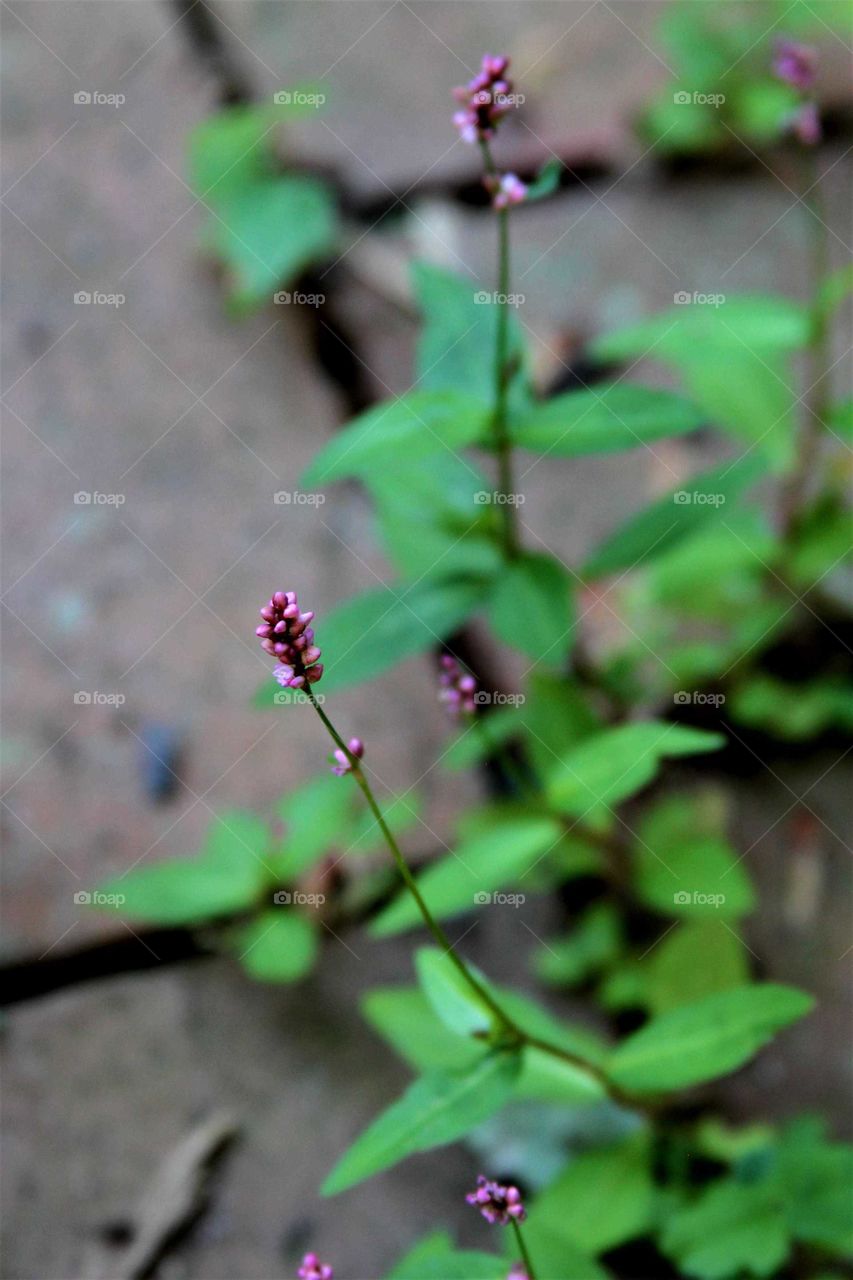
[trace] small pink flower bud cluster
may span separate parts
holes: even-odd
[[[342,749],[338,748],[332,753],[337,763],[333,766],[331,771],[337,776],[341,777],[352,771],[353,765],[346,753]],[[361,739],[353,736],[346,745],[351,756],[361,759],[364,753],[364,745]]]
[[[528,1273],[523,1263],[519,1261],[513,1264],[510,1271],[505,1280],[529,1280]]]
[[[499,121],[511,108],[512,83],[506,76],[510,61],[508,56],[483,55],[481,70],[466,86],[461,86],[453,90],[455,99],[463,107],[454,115],[453,120],[464,142],[474,143],[491,138]]]
[[[440,661],[442,669],[439,678],[440,691],[439,698],[446,704],[451,715],[456,718],[462,715],[473,715],[476,708],[475,696],[477,689],[477,682],[474,676],[464,670],[456,658],[449,654],[443,654]]]
[[[525,1221],[526,1213],[523,1205],[520,1191],[515,1186],[505,1186],[479,1175],[476,1190],[466,1195],[466,1201],[480,1209],[481,1214],[489,1223],[507,1225],[512,1218],[519,1223]]]
[[[806,95],[814,86],[818,68],[818,51],[813,47],[786,38],[777,42],[773,68],[774,72],[779,79]],[[818,107],[814,100],[806,98],[787,120],[787,128],[804,146],[815,146],[822,140],[822,129]]]
[[[515,174],[510,172],[499,176],[487,176],[484,180],[484,184],[492,196],[492,207],[497,210],[505,209],[513,205],[522,203],[526,198],[528,191],[528,186]]]
[[[309,1253],[304,1256],[302,1264],[297,1273],[299,1280],[334,1280],[333,1269],[331,1265],[321,1263],[315,1253]]]
[[[295,592],[276,591],[260,612],[262,624],[255,629],[263,649],[280,661],[274,672],[275,679],[284,687],[299,688],[318,682],[323,673],[323,665],[318,662],[322,651],[313,643],[314,633],[310,625],[314,617],[313,611],[300,612]]]

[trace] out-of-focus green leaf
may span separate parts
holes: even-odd
[[[392,588],[379,588],[348,599],[324,616],[319,638],[326,667],[323,680],[323,692],[327,694],[347,686],[375,678],[403,660],[424,651],[451,633],[482,603],[482,584],[475,580],[445,580],[434,578],[411,585],[397,584]]]
[[[441,1021],[422,991],[413,987],[388,987],[371,990],[362,1000],[362,1010],[366,1019],[374,1028],[414,1070],[424,1073],[440,1070],[463,1070],[482,1056],[482,1046],[473,1040],[468,1041],[448,1029]]]
[[[611,903],[603,902],[590,908],[567,938],[550,939],[535,955],[535,965],[538,976],[547,983],[571,986],[578,984],[612,964],[619,957],[624,945],[619,914]]]
[[[469,768],[488,756],[510,741],[523,726],[519,722],[518,708],[514,705],[506,705],[465,724],[457,738],[441,757],[443,766],[454,771]]]
[[[163,925],[196,924],[244,910],[253,905],[270,877],[270,834],[265,824],[251,814],[232,810],[217,816],[208,832],[200,856],[194,859],[171,860],[136,868],[129,873],[99,887],[98,893],[106,896],[109,901],[101,902],[95,897],[94,905],[118,911],[127,918]]]
[[[754,904],[753,890],[742,860],[707,820],[701,809],[701,801],[689,796],[666,796],[644,815],[634,853],[634,886],[640,900],[657,911],[677,917],[710,917],[737,919],[749,912]]]
[[[416,299],[422,311],[424,323],[418,343],[416,363],[418,388],[456,390],[492,405],[494,397],[494,374],[491,360],[483,358],[483,353],[494,350],[498,308],[490,291],[484,289],[473,279],[460,276],[426,262],[415,262],[412,268],[412,278]],[[527,395],[523,380],[524,345],[520,328],[511,314],[509,320],[509,355],[520,371],[511,383],[510,400],[512,404],[525,403]]]
[[[764,982],[717,993],[659,1016],[621,1043],[610,1058],[609,1075],[618,1086],[634,1093],[660,1092],[687,1087],[727,1074],[746,1062],[780,1030],[808,1013],[815,1002],[810,996],[793,988]]]
[[[588,1152],[574,1159],[562,1176],[534,1201],[524,1232],[532,1257],[538,1261],[540,1254],[539,1239],[542,1235],[545,1252],[550,1244],[560,1241],[586,1254],[599,1254],[646,1232],[651,1223],[655,1189],[651,1176],[648,1134],[641,1132],[614,1146]]]
[[[702,919],[680,925],[666,935],[649,954],[645,964],[644,1001],[654,1015],[661,1014],[714,993],[746,985],[749,979],[749,968],[745,946],[736,935],[722,920]]]
[[[516,415],[511,423],[511,434],[514,445],[534,452],[568,457],[633,449],[662,438],[684,434],[706,424],[707,416],[695,404],[670,391],[620,384],[599,388],[572,391],[535,405]]]
[[[558,810],[571,816],[586,816],[591,822],[601,818],[616,804],[639,790],[654,778],[663,759],[717,750],[725,741],[720,735],[657,721],[651,721],[609,728],[584,741],[552,768],[547,789],[550,802]]]
[[[506,1265],[500,1257],[476,1251],[456,1251],[449,1236],[442,1232],[433,1234],[417,1244],[399,1261],[388,1275],[387,1280],[504,1280]]]
[[[487,1034],[491,1031],[494,1020],[493,1013],[456,966],[449,955],[434,948],[420,948],[415,955],[416,967],[421,988],[438,1016],[447,1027],[458,1035],[467,1036]]]
[[[481,1057],[473,1067],[461,1074],[437,1073],[422,1076],[365,1130],[339,1161],[320,1189],[323,1195],[336,1194],[397,1163],[411,1154],[447,1144],[464,1135],[500,1108],[510,1096],[521,1064],[518,1053],[494,1052]]]
[[[264,106],[244,105],[229,107],[206,119],[191,132],[188,145],[188,163],[190,183],[196,195],[209,204],[218,205],[236,190],[260,177],[273,175],[272,156],[276,125],[304,114],[313,109],[309,104],[294,102],[288,105],[276,103]]]
[[[694,360],[698,350],[710,361],[719,359],[720,348],[737,350],[745,348],[765,354],[772,352],[789,352],[805,347],[809,342],[811,326],[809,309],[801,303],[781,296],[742,295],[728,298],[719,306],[703,305],[689,301],[595,340],[591,347],[592,355],[605,362],[633,360],[644,356],[679,366],[686,360]]]
[[[322,774],[303,783],[300,787],[284,796],[277,806],[277,813],[285,825],[283,849],[274,860],[276,871],[284,879],[299,876],[323,855],[333,848],[342,851],[350,845],[355,806],[355,795],[351,788],[339,785],[341,780],[329,774]]]
[[[505,644],[526,654],[538,662],[559,666],[572,644],[573,615],[570,578],[566,570],[551,555],[526,552],[506,565],[496,578],[489,601],[489,615],[492,629]]]
[[[731,696],[731,713],[739,721],[783,740],[796,741],[809,739],[831,728],[853,730],[853,685],[842,677],[814,678],[806,682],[794,684],[757,672],[736,688]]]
[[[219,217],[209,222],[206,242],[224,262],[229,280],[230,300],[237,309],[244,309],[273,300],[274,293],[293,281],[309,264],[322,258],[334,248],[337,228],[335,208],[327,187],[317,179],[300,175],[258,180],[235,187],[218,207]]]
[[[521,720],[527,736],[527,747],[535,770],[540,777],[544,777],[567,750],[602,728],[601,720],[592,707],[583,689],[571,678],[557,675],[551,672],[534,670],[530,675]]]
[[[794,459],[796,422],[794,411],[798,394],[790,382],[788,363],[780,353],[755,351],[743,345],[734,345],[715,352],[697,352],[683,361],[681,369],[687,388],[705,412],[707,420],[726,429],[760,453],[777,472],[789,469]]]
[[[752,1185],[727,1179],[715,1184],[701,1195],[697,1201],[669,1216],[664,1223],[661,1239],[661,1248],[687,1275],[702,1280],[721,1280],[742,1275],[771,1276],[789,1255],[790,1239],[783,1212],[772,1190],[760,1184]]]
[[[236,936],[236,947],[242,967],[254,978],[265,982],[282,983],[294,981],[303,976],[312,968],[318,949],[316,928],[308,918],[293,906],[280,906],[261,913]]]
[[[483,434],[487,421],[488,409],[475,399],[453,389],[415,390],[398,399],[384,402],[365,411],[329,442],[312,461],[302,479],[304,486],[323,485],[350,475],[358,475],[378,469],[394,472],[397,458],[404,458],[408,466],[416,459],[423,464],[434,454],[451,453],[475,441]],[[477,514],[472,503],[470,515],[472,523]]]
[[[528,203],[540,200],[556,192],[559,188],[561,176],[564,167],[559,159],[553,158],[547,162],[534,180],[528,186],[524,201]]]
[[[559,838],[561,825],[554,818],[531,816],[509,819],[479,835],[457,843],[451,854],[428,867],[418,878],[419,889],[432,913],[437,919],[445,919],[493,902],[493,896],[506,885],[521,885],[525,873],[538,861]],[[372,922],[371,933],[375,936],[387,936],[416,926],[422,921],[417,905],[408,893],[402,893]],[[505,909],[512,909],[512,904],[506,904]]]
[[[723,515],[727,505],[759,478],[764,469],[762,460],[754,454],[743,459],[729,462],[688,479],[680,487],[631,518],[609,535],[593,554],[583,570],[583,577],[594,577],[633,568],[654,556],[660,556],[708,522]]]

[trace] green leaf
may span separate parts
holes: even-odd
[[[633,449],[662,438],[686,433],[707,424],[707,416],[686,399],[670,391],[617,384],[600,389],[572,391],[536,405],[515,416],[511,424],[511,434],[514,445],[531,451],[558,456],[576,456]]]
[[[547,197],[554,193],[559,189],[561,177],[564,167],[560,159],[552,158],[547,162],[534,180],[528,185],[525,197],[525,203],[537,201]]]
[[[527,735],[527,748],[536,773],[543,778],[567,750],[602,728],[601,720],[591,706],[587,695],[573,679],[546,671],[533,671],[529,678],[526,701],[521,719]]]
[[[483,355],[494,350],[499,306],[483,300],[486,294],[476,280],[456,275],[426,262],[415,262],[412,268],[412,278],[416,299],[423,313],[424,325],[418,343],[416,364],[418,376],[417,385],[425,389],[455,389],[490,406],[494,398],[494,374],[491,360]],[[519,365],[523,362],[524,348],[520,328],[511,314],[509,320],[509,359]],[[525,397],[518,377],[510,388],[511,403],[516,403]]]
[[[611,903],[603,902],[590,907],[567,939],[551,939],[535,954],[534,961],[537,974],[545,983],[574,986],[613,964],[620,955],[624,945],[619,914]]]
[[[551,555],[525,552],[503,568],[494,584],[489,603],[489,615],[492,628],[500,640],[536,660],[559,666],[571,647],[574,622],[571,598],[571,585],[568,573]]]
[[[660,1014],[718,992],[742,986],[749,982],[749,969],[744,945],[722,920],[702,919],[680,925],[670,933],[649,953],[645,968],[644,1001],[654,1014]]]
[[[313,106],[296,101],[288,105],[276,103],[266,106],[233,106],[220,111],[202,122],[190,134],[188,148],[189,179],[195,193],[208,204],[218,205],[236,190],[258,179],[272,176],[276,124],[312,112]],[[297,99],[307,96],[308,86],[302,86],[292,96]]]
[[[510,1095],[520,1066],[519,1055],[512,1053],[489,1053],[463,1074],[437,1073],[422,1076],[411,1085],[402,1096],[377,1118],[346,1152],[320,1189],[324,1195],[336,1194],[397,1163],[411,1154],[447,1144],[464,1135],[500,1108]]]
[[[853,730],[853,685],[842,676],[811,679],[803,683],[792,683],[758,672],[736,687],[730,697],[732,715],[743,723],[786,741],[805,741],[833,727],[848,731]]]
[[[335,209],[327,187],[317,179],[304,176],[259,179],[231,190],[226,201],[219,203],[220,217],[209,222],[206,241],[225,263],[231,284],[230,297],[235,307],[242,309],[272,301],[275,291],[292,282],[310,263],[320,260],[333,249],[336,236]]]
[[[853,1184],[853,1146],[848,1143],[829,1143],[825,1141],[821,1122],[814,1124],[809,1117],[800,1117],[787,1126],[778,1146],[778,1178],[784,1192],[788,1227],[797,1240],[846,1256],[853,1252],[853,1218],[850,1189]]]
[[[127,918],[163,925],[194,925],[241,911],[253,906],[269,877],[268,862],[270,836],[266,825],[251,815],[235,811],[218,815],[209,830],[200,856],[193,860],[171,860],[136,868],[127,874],[99,887],[99,892],[116,900],[110,906]]]
[[[355,803],[353,788],[339,785],[341,780],[329,774],[323,774],[308,781],[282,798],[277,808],[278,815],[285,824],[284,850],[275,857],[276,873],[283,878],[300,876],[321,857],[332,849],[342,853],[351,846]]]
[[[540,1231],[548,1241],[561,1241],[587,1254],[599,1254],[645,1233],[651,1224],[654,1195],[654,1186],[651,1173],[648,1135],[641,1132],[616,1145],[586,1153],[573,1160],[563,1175],[534,1201],[524,1230],[531,1256],[542,1266],[538,1244]]]
[[[560,825],[555,819],[531,816],[509,819],[457,844],[450,856],[430,865],[418,878],[418,887],[436,919],[445,919],[489,903],[494,893],[509,884],[519,884],[525,874],[560,837]],[[408,893],[402,893],[372,923],[370,931],[374,936],[383,937],[414,927],[422,921],[417,905]],[[513,909],[511,903],[503,909]]]
[[[709,522],[722,516],[728,504],[754,483],[764,471],[762,460],[754,454],[743,459],[725,463],[708,471],[692,477],[665,497],[649,506],[620,526],[597,548],[583,570],[583,577],[596,577],[635,567],[653,556],[659,556]]]
[[[561,812],[574,816],[586,816],[592,820],[606,814],[613,806],[639,790],[654,778],[663,759],[718,749],[725,741],[720,735],[655,721],[613,727],[585,740],[567,755],[551,770],[547,790],[550,803]]]
[[[516,1091],[518,1097],[576,1107],[602,1101],[608,1094],[603,1082],[591,1072],[581,1066],[534,1046],[526,1045],[522,1051],[522,1067]]]
[[[444,1025],[461,1037],[488,1034],[492,1031],[494,1017],[487,1004],[479,997],[451,959],[448,953],[432,948],[421,948],[416,953],[415,962],[420,985],[430,1004]]]
[[[371,990],[362,1000],[361,1007],[365,1018],[407,1064],[419,1073],[430,1073],[437,1070],[462,1071],[482,1057],[482,1046],[472,1040],[467,1041],[448,1029],[441,1021],[423,992],[413,987],[388,987]]]
[[[699,351],[683,361],[681,367],[688,391],[702,407],[711,422],[729,430],[739,440],[748,443],[778,471],[789,469],[794,457],[796,421],[794,411],[797,401],[796,391],[789,384],[788,360],[780,354],[763,354],[739,345],[714,352]]]
[[[782,296],[741,295],[729,298],[721,305],[681,304],[614,333],[600,337],[592,343],[591,352],[598,360],[619,362],[647,357],[680,366],[683,360],[695,358],[697,350],[705,351],[707,360],[718,360],[720,347],[766,352],[790,352],[806,346],[810,340],[811,326],[809,309],[801,303]]]
[[[760,1184],[750,1185],[726,1178],[701,1195],[697,1202],[668,1216],[661,1235],[661,1246],[666,1255],[674,1260],[686,1275],[698,1277],[702,1280],[719,1280],[744,1275],[768,1276],[774,1274],[788,1256],[790,1241],[783,1213],[771,1191]]]
[[[490,711],[488,715],[478,717],[466,724],[456,739],[441,757],[441,764],[452,772],[470,768],[496,751],[518,734],[520,728],[518,707],[514,705],[506,705]]]
[[[386,553],[401,574],[412,579],[431,574],[493,577],[503,561],[497,538],[499,513],[495,504],[483,502],[483,495],[489,495],[494,485],[466,458],[443,450],[431,453],[428,467],[421,458],[409,459],[396,455],[394,467],[367,469],[361,477],[373,500]]]
[[[433,1234],[416,1244],[395,1266],[386,1280],[504,1280],[507,1266],[500,1257],[476,1251],[456,1252],[449,1236],[444,1231]]]
[[[383,587],[349,598],[323,617],[321,631],[318,622],[318,638],[326,665],[323,681],[324,694],[377,677],[401,661],[424,651],[453,632],[482,602],[482,585],[475,580],[445,580],[436,578],[409,585],[397,584],[392,588]]]
[[[853,291],[853,264],[848,263],[830,274],[822,283],[818,291],[815,303],[817,315],[824,322],[830,318],[832,314]]]
[[[303,976],[312,968],[318,949],[317,932],[311,921],[295,907],[280,906],[262,913],[239,933],[235,942],[242,967],[254,978],[265,982],[282,983],[294,981]]]
[[[488,409],[472,397],[454,390],[415,390],[398,399],[384,402],[365,411],[329,442],[312,461],[302,479],[304,486],[323,485],[347,476],[358,475],[378,469],[393,473],[398,459],[403,458],[408,466],[417,460],[422,464],[434,454],[452,453],[480,438],[487,424]],[[478,515],[472,502],[470,517],[472,522]]]
[[[727,1074],[745,1063],[780,1030],[808,1013],[813,1006],[813,998],[791,987],[767,983],[747,986],[714,994],[659,1016],[629,1037],[613,1052],[608,1074],[619,1087],[634,1093],[654,1092],[679,1089]]]
[[[754,905],[754,892],[742,860],[703,814],[700,801],[688,796],[666,796],[646,814],[640,826],[638,842],[634,850],[634,888],[641,902],[664,914],[677,917],[714,916],[727,919],[737,919],[750,912]]]

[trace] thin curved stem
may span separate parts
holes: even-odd
[[[502,510],[502,537],[504,554],[508,560],[516,558],[520,549],[517,529],[515,504],[512,500],[513,493],[512,447],[508,430],[508,393],[510,377],[509,356],[509,312],[510,264],[509,211],[504,208],[498,211],[498,231],[499,245],[497,317],[495,336],[494,381],[494,398],[492,418],[492,431],[498,466],[498,485]],[[486,175],[497,180],[498,173],[487,141],[483,139],[480,144]]]
[[[527,1247],[519,1224],[515,1219],[511,1219],[511,1223],[519,1250],[521,1254],[527,1278],[527,1280],[536,1280],[535,1274]]]

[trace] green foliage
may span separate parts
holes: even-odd
[[[783,740],[796,741],[812,738],[825,731],[836,728],[853,732],[853,684],[842,676],[819,678],[796,684],[762,674],[748,676],[733,692],[731,703],[732,714],[743,723]]]
[[[618,528],[598,547],[584,568],[584,576],[595,577],[633,568],[652,557],[661,555],[694,533],[708,522],[721,517],[726,506],[759,478],[765,470],[759,457],[749,455],[744,459],[728,462],[691,478]]]
[[[422,948],[416,954],[416,966],[420,985],[430,1004],[445,1026],[459,1035],[468,1036],[487,1034],[491,1032],[494,1018],[486,1003],[480,998],[447,953],[443,953],[433,948]],[[481,977],[472,966],[471,971]]]
[[[252,977],[265,982],[292,982],[305,975],[313,967],[318,949],[317,933],[311,921],[295,907],[281,905],[260,914],[238,933],[235,943],[241,965]]]
[[[322,681],[325,695],[350,685],[376,678],[402,660],[423,652],[454,631],[481,602],[482,586],[476,579],[444,579],[436,577],[405,586],[381,587],[350,598],[323,616],[323,659],[327,667]]]
[[[549,1259],[559,1257],[559,1248],[570,1248],[587,1255],[597,1255],[646,1233],[652,1222],[654,1191],[650,1161],[649,1135],[642,1130],[622,1143],[581,1154],[550,1187],[536,1198],[525,1231],[531,1253],[550,1276]]]
[[[388,1275],[387,1280],[504,1280],[505,1266],[501,1258],[480,1252],[470,1251],[457,1252],[450,1237],[444,1232],[436,1232],[421,1240],[399,1261]]]
[[[632,449],[671,436],[684,434],[704,425],[706,419],[697,407],[682,397],[667,391],[620,384],[601,388],[572,391],[534,405],[514,416],[511,426],[512,443],[523,449],[557,457],[571,457]]]
[[[577,985],[612,965],[621,954],[624,946],[620,916],[613,904],[605,901],[590,907],[567,939],[550,939],[535,956],[536,971],[543,981],[553,984],[572,986]]]
[[[667,933],[661,942],[648,954],[643,975],[643,1002],[653,1014],[661,1014],[709,995],[745,985],[750,978],[745,945],[722,919],[704,918],[679,925]]]
[[[524,203],[531,203],[547,197],[556,192],[559,188],[562,173],[564,168],[559,159],[553,158],[547,162],[534,180],[528,185]]]
[[[189,167],[191,186],[210,214],[203,236],[205,245],[223,262],[228,279],[230,302],[238,310],[246,310],[272,301],[274,292],[295,280],[306,267],[326,256],[334,246],[337,233],[334,200],[327,186],[315,178],[281,172],[274,150],[276,124],[312,108],[299,105],[299,93],[294,104],[264,107],[244,106],[227,108],[204,122],[192,133],[189,143]]]
[[[437,1072],[421,1076],[406,1092],[371,1124],[341,1158],[321,1188],[323,1195],[336,1194],[393,1165],[411,1154],[449,1143],[464,1135],[502,1106],[509,1096],[520,1067],[519,1054],[507,1052],[489,1052],[463,1073]]]
[[[449,918],[489,902],[492,894],[511,885],[521,885],[525,876],[560,837],[560,825],[554,818],[532,816],[510,816],[504,821],[488,824],[485,829],[460,841],[448,856],[430,865],[418,878],[418,886],[432,914],[439,920]],[[370,928],[374,936],[387,936],[417,926],[422,921],[416,904],[409,894],[401,894],[376,919]]]
[[[724,744],[721,735],[661,722],[650,721],[607,729],[587,739],[561,759],[551,771],[547,787],[549,802],[560,812],[570,816],[583,817],[591,824],[605,819],[613,806],[633,794],[652,781],[664,759],[719,749]]]
[[[270,839],[266,825],[250,814],[234,811],[222,814],[214,820],[199,856],[193,860],[180,858],[134,869],[121,878],[100,886],[100,893],[119,899],[115,909],[128,918],[158,925],[196,925],[253,907],[268,878]]]
[[[554,665],[560,664],[571,646],[574,622],[571,600],[571,581],[569,575],[559,562],[549,555],[537,553],[526,553],[507,564],[496,580],[489,601],[489,614],[492,628],[499,639],[512,648],[518,649],[536,661]]]
[[[719,992],[661,1015],[622,1042],[613,1053],[608,1068],[611,1079],[621,1088],[633,1093],[651,1093],[683,1088],[729,1073],[747,1061],[779,1031],[809,1012],[813,1004],[811,997],[795,989],[775,984],[765,983]]]
[[[369,474],[377,469],[396,470],[398,454],[405,454],[407,464],[428,461],[433,453],[452,452],[481,438],[487,422],[487,408],[472,397],[450,389],[414,391],[401,398],[382,403],[364,412],[327,444],[313,460],[301,481],[306,486],[326,484],[348,476]]]
[[[662,1234],[661,1243],[664,1252],[676,1262],[686,1275],[699,1277],[703,1280],[717,1280],[746,1273],[758,1276],[770,1276],[784,1261],[789,1251],[789,1240],[783,1212],[771,1190],[761,1185],[742,1184],[733,1180],[719,1182],[710,1188],[697,1203],[677,1211],[669,1219]]]
[[[704,813],[700,802],[694,798],[675,795],[665,797],[648,811],[640,825],[639,838],[634,854],[635,876],[634,886],[639,900],[660,913],[677,917],[713,916],[735,920],[748,913],[754,905],[754,894],[742,861]]]

